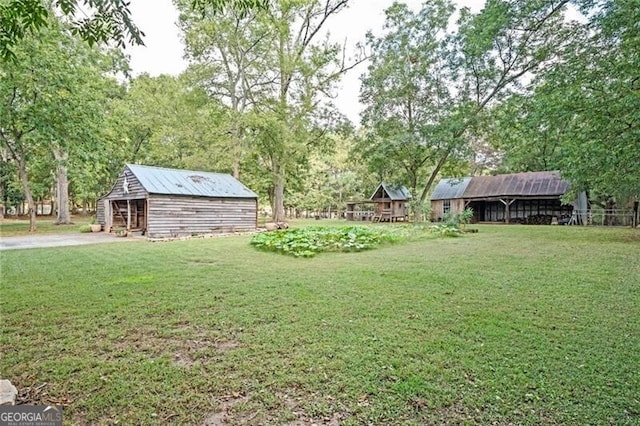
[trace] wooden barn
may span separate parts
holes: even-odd
[[[408,220],[408,208],[407,204],[411,197],[410,193],[406,187],[381,183],[370,198],[370,201],[374,203],[374,214],[372,220],[381,222],[386,221],[391,222]]]
[[[561,178],[558,171],[542,171],[500,175],[442,179],[435,188],[431,196],[432,220],[441,221],[447,213],[458,214],[466,208],[472,208],[474,222],[494,222],[539,224],[552,223],[570,218],[574,207],[562,203],[561,198],[569,189],[569,183]]]
[[[257,195],[230,175],[217,173],[173,169],[127,164],[109,193],[99,199],[97,207],[97,220],[107,232],[117,228],[125,228],[131,231],[141,231],[150,238],[168,238],[201,234],[252,230],[257,228]]]

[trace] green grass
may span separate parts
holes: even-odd
[[[36,235],[58,233],[78,233],[83,225],[88,225],[91,217],[73,216],[73,223],[69,225],[55,225],[55,216],[50,216],[44,217],[40,216],[36,223],[37,229],[36,233],[31,235]],[[19,236],[24,236],[29,235],[29,220],[23,218],[17,219],[6,217],[0,221],[0,237]]]
[[[639,424],[640,408],[640,234],[633,230],[568,227],[481,226],[479,233],[456,238],[429,238],[356,253],[322,253],[308,260],[254,250],[248,236],[155,243],[133,242],[67,248],[6,251],[1,253],[0,319],[0,375],[31,395],[32,403],[63,402],[66,422],[82,424],[198,424],[225,416],[229,424],[337,423],[346,425],[369,424]]]

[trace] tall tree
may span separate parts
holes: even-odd
[[[558,48],[561,59],[534,80],[535,92],[513,98],[509,104],[495,110],[492,115],[495,141],[504,152],[504,166],[515,171],[559,169],[577,190],[590,190],[595,200],[599,196],[607,200],[613,197],[623,200],[639,195],[640,172],[637,161],[640,157],[640,112],[640,31],[636,23],[640,21],[640,8],[636,3],[623,0],[607,0],[598,2],[583,2],[584,20],[573,24],[579,27],[567,44]]]
[[[144,74],[134,79],[129,83],[124,96],[114,102],[113,112],[109,118],[109,127],[113,129],[111,137],[118,138],[121,142],[118,155],[120,162],[147,163],[159,166],[203,169],[222,168],[229,155],[225,153],[221,141],[226,138],[226,133],[220,129],[227,125],[225,110],[219,103],[210,101],[202,89],[192,86],[187,76],[174,77],[165,75],[154,77]]]
[[[370,116],[365,115],[365,119],[377,123],[381,121],[393,124],[384,126],[384,132],[374,132],[374,143],[383,144],[394,136],[386,155],[400,158],[412,170],[427,170],[426,183],[422,178],[420,201],[424,202],[436,177],[452,156],[467,150],[466,136],[487,108],[508,98],[511,94],[524,91],[526,82],[547,65],[559,59],[558,54],[571,38],[572,30],[563,20],[563,12],[569,0],[547,1],[488,0],[480,13],[474,15],[464,8],[460,11],[457,31],[445,37],[441,34],[442,22],[429,19],[430,14],[438,15],[450,12],[450,5],[446,1],[426,3],[422,12],[416,15],[397,5],[388,10],[387,24],[392,29],[384,38],[370,40],[375,56],[387,56],[387,60],[378,59],[369,70],[372,81],[377,73],[385,73],[385,64],[401,64],[386,73],[387,85],[409,88],[389,96],[374,96],[370,89],[375,86],[366,79],[363,88],[363,100],[367,103]],[[420,93],[417,89],[437,87],[438,91],[424,92],[423,99],[436,111],[433,115],[423,114],[418,122],[415,118],[415,97]],[[384,111],[383,119],[375,118],[371,111]],[[379,92],[384,93],[385,84],[378,84]],[[429,141],[430,150],[424,150],[425,139]],[[421,65],[424,70],[421,74],[413,70]],[[404,49],[394,50],[392,46],[409,46]],[[399,81],[405,82],[404,86],[391,84]],[[409,117],[413,118],[414,124],[410,125]],[[419,52],[411,56],[410,51]]]
[[[257,140],[256,149],[269,159],[273,182],[273,217],[277,222],[285,219],[284,194],[289,168],[294,168],[292,161],[306,157],[310,149],[324,141],[328,131],[326,123],[319,123],[314,116],[331,110],[321,108],[323,96],[330,95],[335,84],[343,74],[356,65],[361,59],[348,63],[340,46],[321,39],[322,32],[331,18],[347,7],[348,0],[303,0],[298,2],[280,1],[265,12],[265,24],[275,32],[267,69],[272,69],[273,82],[271,99],[256,106],[257,110],[266,112],[279,123],[279,132]]]
[[[193,81],[206,90],[215,102],[221,101],[228,106],[230,114],[229,128],[225,130],[229,137],[229,147],[234,177],[240,178],[240,166],[246,154],[246,127],[243,123],[245,113],[251,106],[255,99],[260,99],[271,82],[270,77],[264,68],[265,48],[270,45],[269,38],[274,37],[274,32],[258,22],[258,11],[240,11],[232,9],[219,14],[214,8],[205,8],[201,12],[193,11],[190,0],[176,2],[180,11],[180,25],[185,36],[186,52],[191,64],[188,73]]]
[[[417,194],[425,177],[425,173],[437,163],[443,151],[449,149],[449,141],[441,135],[438,126],[451,112],[451,96],[445,82],[446,65],[441,43],[454,7],[449,1],[435,1],[424,5],[419,13],[412,12],[407,5],[396,3],[385,11],[386,17],[383,36],[376,38],[371,33],[367,35],[369,45],[373,53],[367,74],[362,81],[361,100],[366,106],[361,120],[367,132],[360,144],[360,153],[368,160],[372,170],[378,170],[383,179],[407,182],[412,194]]]
[[[17,61],[1,61],[0,67],[3,77],[0,81],[0,138],[16,164],[18,173],[29,208],[30,222],[30,231],[35,231],[35,203],[31,189],[29,175],[30,161],[45,161],[50,154],[55,160],[57,181],[58,223],[69,223],[67,164],[70,155],[82,155],[97,143],[96,131],[100,126],[103,99],[100,85],[103,78],[99,64],[101,57],[99,53],[81,44],[55,21],[36,35],[22,39],[15,49]]]
[[[274,219],[280,221],[285,220],[284,201],[286,181],[294,176],[297,165],[305,159],[311,149],[325,139],[326,132],[314,116],[322,112],[322,97],[330,93],[335,83],[354,63],[348,65],[342,56],[340,47],[322,38],[328,20],[347,6],[348,0],[305,0],[295,1],[281,0],[272,2],[267,9],[254,14],[236,15],[230,14],[223,20],[201,24],[185,15],[183,22],[191,54],[207,79],[205,84],[211,94],[232,107],[235,120],[243,120],[231,133],[236,135],[234,146],[238,147],[239,133],[251,141],[251,157],[255,158],[270,171],[272,184],[269,191]],[[248,133],[237,132],[246,126]],[[217,31],[207,32],[207,25]],[[249,107],[247,116],[240,114]],[[219,79],[216,71],[223,74]]]

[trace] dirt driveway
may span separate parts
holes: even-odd
[[[0,237],[0,250],[9,250],[48,247],[70,246],[94,244],[102,243],[131,241],[145,239],[138,237],[120,238],[108,233],[101,232],[99,233],[56,234],[4,237]]]

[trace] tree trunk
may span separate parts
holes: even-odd
[[[56,224],[71,224],[71,217],[69,207],[69,197],[68,188],[69,184],[68,180],[66,162],[68,158],[68,154],[59,149],[53,149],[54,157],[57,162],[56,179],[56,196],[58,207]]]
[[[238,119],[236,116],[236,122],[234,123],[233,148],[233,156],[232,161],[233,177],[239,180],[240,176],[240,163],[242,147],[241,148],[242,140],[242,130]]]
[[[28,180],[26,168],[26,163],[24,158],[15,158],[17,164],[19,177],[20,183],[21,181],[23,191],[28,204],[29,224],[29,232],[36,232],[36,207],[30,187]]]
[[[420,205],[424,204],[429,193],[432,185],[439,172],[446,162],[450,152],[448,149],[441,157],[437,164],[435,168],[432,172],[428,181],[422,191],[420,199]]]
[[[274,180],[275,179],[274,195],[274,199],[273,220],[276,222],[283,222],[286,220],[284,208],[284,177],[280,170],[275,172]]]

